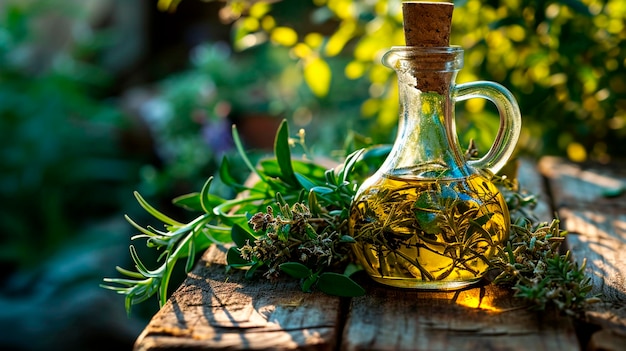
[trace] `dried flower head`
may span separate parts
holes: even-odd
[[[323,218],[313,217],[310,209],[306,204],[298,202],[291,206],[285,204],[279,205],[275,216],[273,207],[268,207],[266,213],[259,212],[252,216],[249,221],[250,226],[257,232],[264,232],[252,245],[249,243],[240,248],[241,257],[246,260],[255,260],[266,264],[269,269],[263,274],[268,278],[274,278],[278,276],[280,271],[279,266],[286,262],[298,262],[316,270],[320,267],[330,267],[339,262],[344,262],[348,259],[349,248],[346,244],[341,242],[341,234],[333,228],[333,223]]]

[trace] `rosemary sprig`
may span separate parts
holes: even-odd
[[[149,270],[139,257],[134,246],[130,245],[130,252],[136,271],[132,271],[116,266],[117,271],[128,278],[105,278],[102,287],[116,291],[126,296],[125,301],[126,310],[130,312],[131,306],[146,300],[158,292],[160,304],[164,304],[168,296],[168,284],[173,270],[178,261],[186,258],[185,268],[188,273],[193,267],[196,253],[204,251],[213,243],[223,244],[230,241],[230,228],[217,221],[218,216],[212,210],[215,203],[221,202],[217,197],[209,195],[208,191],[213,178],[209,178],[205,184],[201,193],[175,199],[174,203],[191,207],[194,199],[197,203],[195,207],[205,212],[186,225],[171,218],[154,208],[136,192],[135,196],[142,207],[150,214],[164,224],[165,230],[160,230],[150,226],[143,228],[126,215],[127,221],[141,233],[131,237],[132,240],[145,239],[147,246],[162,251],[158,259],[162,263],[157,269]]]

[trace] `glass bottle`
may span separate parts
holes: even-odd
[[[350,212],[350,234],[355,238],[354,251],[367,272],[375,281],[397,287],[444,290],[462,288],[480,280],[488,268],[488,263],[500,245],[507,239],[510,221],[508,210],[504,199],[490,179],[490,175],[500,170],[511,156],[520,133],[521,117],[516,101],[508,90],[497,83],[480,81],[456,85],[455,78],[463,63],[463,49],[454,46],[425,48],[404,46],[391,48],[383,58],[383,63],[397,72],[400,104],[398,134],[389,155],[379,170],[362,184],[357,193]],[[500,127],[490,150],[479,160],[467,160],[459,144],[455,125],[454,106],[456,102],[471,98],[484,98],[494,103],[500,113]]]

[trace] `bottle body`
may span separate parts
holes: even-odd
[[[508,234],[510,220],[505,201],[494,185],[485,177],[478,174],[458,179],[423,179],[391,176],[385,173],[360,189],[351,209],[350,223],[356,242],[354,252],[369,275],[378,282],[397,287],[444,290],[460,288],[478,281],[489,268],[489,261]]]
[[[510,218],[504,198],[489,178],[502,167],[510,155],[519,135],[520,117],[516,103],[503,87],[491,82],[475,82],[457,86],[454,80],[463,63],[463,51],[457,47],[428,48],[408,47],[395,47],[383,57],[383,63],[396,71],[398,78],[398,94],[400,101],[398,134],[389,155],[378,171],[359,188],[351,206],[349,223],[351,234],[356,241],[353,247],[355,254],[369,275],[378,282],[397,287],[444,290],[461,288],[480,280],[489,268],[489,261],[508,237]],[[488,99],[496,104],[501,116],[501,126],[493,146],[481,159],[469,161],[459,145],[456,132],[454,106],[457,101],[475,97]]]

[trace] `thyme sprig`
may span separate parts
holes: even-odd
[[[491,261],[492,269],[499,273],[492,283],[511,286],[516,296],[528,302],[531,308],[541,310],[550,305],[569,315],[578,315],[587,304],[597,302],[599,297],[589,295],[592,289],[591,278],[585,274],[586,259],[580,265],[571,259],[570,252],[560,253],[560,248],[568,233],[560,228],[560,221],[557,217],[549,222],[537,222],[531,212],[538,201],[533,194],[525,194],[519,190],[516,182],[503,177],[494,176],[494,180],[500,187],[507,201],[512,220],[509,238],[506,244]]]

